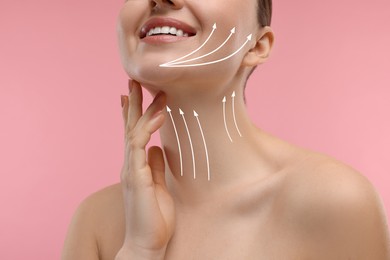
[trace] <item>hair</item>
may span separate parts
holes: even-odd
[[[262,27],[269,26],[271,25],[272,13],[272,0],[258,0],[257,8],[257,12],[258,22]]]
[[[272,0],[258,0],[257,3],[257,16],[258,22],[261,27],[269,26],[271,25],[272,15]],[[258,66],[254,67],[248,75],[248,79],[253,72],[256,68]]]
[[[271,25],[272,15],[272,0],[258,0],[257,3],[257,16],[258,22],[261,27],[269,26]],[[257,67],[256,65],[250,72],[248,75],[246,81],[250,77],[253,72]],[[244,94],[244,98],[245,100],[245,96]]]

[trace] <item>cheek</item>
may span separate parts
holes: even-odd
[[[137,43],[139,30],[138,26],[142,24],[143,19],[148,16],[148,11],[149,7],[148,5],[148,1],[128,1],[121,9],[118,15],[117,23],[117,27],[118,39],[123,42],[120,44],[126,45],[131,48],[134,48],[136,43]]]
[[[134,31],[135,27],[134,29],[133,27],[136,17],[135,18],[131,11],[131,6],[127,4],[125,4],[121,9],[118,15],[118,32],[125,33],[129,33],[130,31]]]
[[[139,21],[146,16],[148,16],[148,10],[150,9],[149,5],[149,1],[127,1],[120,10],[118,15],[118,19],[121,23],[122,27],[127,30],[134,29],[134,25],[135,26],[139,25]]]
[[[218,51],[212,58],[218,58],[218,56],[225,56],[230,54],[239,48],[246,41],[248,36],[256,32],[256,11],[255,6],[251,5],[252,0],[239,1],[235,0],[217,0],[215,1],[209,0],[209,4],[201,6],[198,13],[201,21],[206,21],[208,24],[202,24],[203,28],[207,27],[215,22],[217,25],[217,29],[214,36],[211,39],[213,43],[207,46],[207,51],[211,51],[213,48],[218,46],[225,41],[231,32],[232,29],[235,28],[235,32],[223,48]],[[244,50],[249,48],[244,48]]]
[[[148,7],[148,1],[135,1],[126,3],[119,13],[118,20],[118,40],[122,64],[129,77],[152,84],[156,82],[166,81],[169,82],[181,79],[200,81],[205,80],[206,84],[213,80],[217,83],[228,80],[235,74],[240,67],[245,51],[249,49],[249,44],[235,55],[227,60],[215,64],[198,67],[184,68],[160,68],[158,65],[177,58],[186,54],[200,46],[211,31],[212,24],[217,23],[217,31],[207,45],[196,55],[200,56],[214,50],[224,42],[229,35],[232,28],[236,27],[236,31],[222,49],[209,56],[193,63],[217,60],[228,56],[240,48],[246,40],[247,36],[253,32],[251,25],[252,14],[246,14],[251,10],[247,4],[241,4],[236,0],[212,0],[206,5],[195,4],[192,6],[188,5],[193,15],[197,17],[201,28],[206,28],[210,27],[210,32],[205,32],[203,39],[198,42],[174,51],[168,48],[164,51],[152,49],[143,49],[136,35],[137,30],[136,26],[141,24],[150,15],[147,13]],[[224,74],[223,78],[217,77]]]
[[[137,25],[141,24],[142,19],[145,14],[148,7],[148,1],[128,1],[121,9],[118,15],[117,22],[117,38],[119,51],[122,64],[126,71],[129,66],[129,60],[135,52],[137,45],[138,38],[137,37],[138,30]]]

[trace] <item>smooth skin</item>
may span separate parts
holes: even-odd
[[[244,101],[243,90],[248,73],[254,67],[267,61],[274,42],[274,35],[270,27],[259,28],[254,7],[257,0],[215,0],[205,1],[191,0],[127,0],[120,13],[118,31],[123,68],[134,81],[129,81],[130,95],[122,98],[123,109],[125,151],[120,183],[112,185],[89,196],[81,203],[74,215],[66,238],[62,256],[62,260],[163,259],[175,260],[192,259],[366,259],[390,260],[389,232],[383,205],[375,189],[366,177],[347,165],[328,156],[291,144],[256,127],[249,118]],[[249,33],[253,33],[254,41],[229,61],[194,70],[188,69],[158,68],[158,65],[190,52],[206,39],[214,22],[218,22],[219,29],[204,52],[219,46],[233,26],[238,27],[235,37],[224,49],[222,55],[235,51]],[[197,35],[180,43],[153,46],[139,40],[139,28],[152,16],[171,17],[187,22],[197,30]],[[232,132],[233,144],[227,138],[221,114],[221,99],[236,90],[236,115],[243,135],[242,139]],[[194,108],[199,113],[209,150],[212,179],[208,182],[203,144],[196,121],[188,115]],[[193,165],[188,140],[182,118],[178,113],[178,107],[186,113],[188,126],[191,131],[196,156],[197,176],[195,181],[192,175]],[[183,149],[184,176],[180,176],[179,157],[176,139],[165,105],[171,106]],[[142,86],[154,96],[154,102],[142,113]],[[146,148],[152,134],[159,130],[163,147]],[[231,111],[231,104],[227,103],[226,111]],[[208,19],[215,16],[217,21]]]
[[[163,93],[159,93],[146,111],[142,116],[142,92],[141,87],[138,82],[133,82],[130,86],[132,91],[129,97],[124,96],[124,102],[123,115],[125,127],[125,142],[126,148],[124,164],[121,174],[121,179],[123,195],[127,207],[125,212],[126,216],[126,235],[123,248],[124,252],[151,252],[156,256],[152,259],[163,258],[166,247],[174,231],[174,202],[167,188],[165,180],[165,166],[162,149],[158,147],[153,147],[149,149],[147,158],[145,148],[151,137],[151,135],[161,127],[164,121],[164,115],[161,111],[165,108],[166,98]],[[129,113],[129,107],[131,107],[131,113]]]
[[[174,248],[170,240],[175,229],[183,229],[182,225],[175,224],[175,210],[173,199],[168,190],[164,176],[164,162],[161,149],[157,147],[151,147],[148,152],[148,161],[146,161],[146,146],[151,134],[161,127],[165,116],[161,111],[164,107],[166,97],[162,94],[157,96],[144,115],[141,115],[142,91],[138,82],[132,82],[133,89],[129,97],[123,97],[123,112],[126,148],[124,164],[121,174],[121,184],[112,185],[91,195],[82,202],[72,220],[62,256],[62,260],[71,259],[77,260],[118,259],[389,259],[389,240],[385,215],[380,200],[371,184],[362,176],[354,170],[326,156],[314,153],[310,153],[301,164],[293,165],[267,180],[240,187],[224,200],[220,198],[218,204],[227,205],[228,211],[233,222],[243,217],[249,228],[244,228],[245,237],[233,237],[232,245],[237,248],[219,248],[219,242],[226,232],[207,224],[221,222],[220,217],[221,211],[213,209],[214,205],[202,205],[202,213],[215,211],[206,217],[198,213],[186,218],[187,229],[193,231],[192,236],[196,237],[200,227],[213,229],[214,248],[198,248],[194,251],[177,249],[179,256],[166,257],[167,244]],[[239,244],[253,243],[253,237],[258,243],[252,252],[235,257],[234,252],[242,253]],[[266,215],[263,208],[271,204],[273,208]],[[228,200],[237,194],[241,194],[242,200]],[[234,234],[243,227],[230,227]],[[228,251],[229,255],[224,255],[223,251]],[[191,222],[194,228],[187,227]],[[193,242],[197,240],[192,238],[188,242]],[[262,231],[259,235],[257,228]]]

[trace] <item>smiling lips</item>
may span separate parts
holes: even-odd
[[[162,43],[166,42],[166,43],[178,41],[183,40],[196,35],[196,30],[192,27],[178,20],[170,18],[152,18],[143,26],[140,32],[140,37],[142,41],[149,43]]]

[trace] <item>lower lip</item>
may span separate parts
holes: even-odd
[[[157,35],[153,36],[147,36],[140,40],[143,42],[150,44],[156,44],[172,43],[184,41],[189,39],[192,37],[184,37],[165,35]]]

